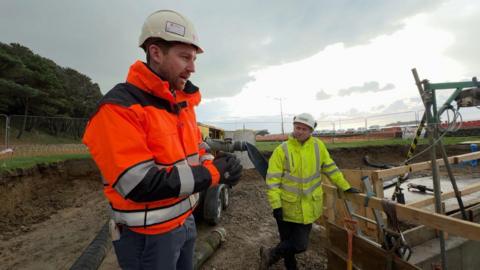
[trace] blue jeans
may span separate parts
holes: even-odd
[[[130,230],[124,225],[121,231],[121,235],[119,240],[113,241],[113,244],[119,265],[122,269],[127,270],[133,269],[138,270],[159,269],[174,270],[189,270],[193,269],[193,259],[195,239],[197,235],[194,217],[190,215],[182,226],[164,234],[152,235],[139,234]]]

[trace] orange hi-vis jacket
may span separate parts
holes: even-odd
[[[197,125],[194,107],[199,104],[201,98],[198,88],[188,81],[183,91],[178,90],[173,93],[169,90],[169,83],[164,81],[143,62],[138,61],[130,67],[126,83],[118,84],[102,98],[95,113],[89,121],[83,139],[102,174],[104,182],[104,192],[111,205],[115,222],[126,225],[135,232],[146,234],[158,234],[167,232],[182,225],[187,217],[191,214],[199,199],[198,192],[218,183],[220,174],[211,161],[214,157],[204,151],[205,144],[201,141],[201,134]]]

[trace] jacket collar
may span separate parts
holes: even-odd
[[[176,98],[172,93],[168,82],[163,80],[156,74],[144,63],[140,61],[136,61],[130,68],[127,77],[127,82],[148,93],[160,98],[167,100],[171,103],[176,103],[186,101],[193,105],[198,105],[201,99],[199,88],[189,81],[187,81],[184,91],[176,90]]]

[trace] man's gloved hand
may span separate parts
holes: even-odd
[[[348,188],[350,189],[345,190],[345,192],[350,193],[359,193],[361,192],[357,189],[353,187]]]
[[[283,211],[281,207],[279,208],[273,209],[273,214],[274,218],[278,221],[282,221],[283,219]]]
[[[220,176],[220,183],[230,185],[228,186],[233,186],[237,184],[241,177],[243,168],[241,164],[239,159],[233,154],[228,153],[220,152],[213,161],[213,165],[216,167],[219,172]]]
[[[360,191],[358,189],[351,187],[350,188],[344,191],[340,188],[337,188],[337,194],[339,198],[344,199],[345,197],[344,193],[360,193]]]

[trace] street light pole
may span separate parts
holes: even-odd
[[[282,135],[284,135],[285,134],[284,129],[284,124],[283,113],[282,98],[276,98],[274,99],[279,100],[280,104],[281,121],[281,127]]]

